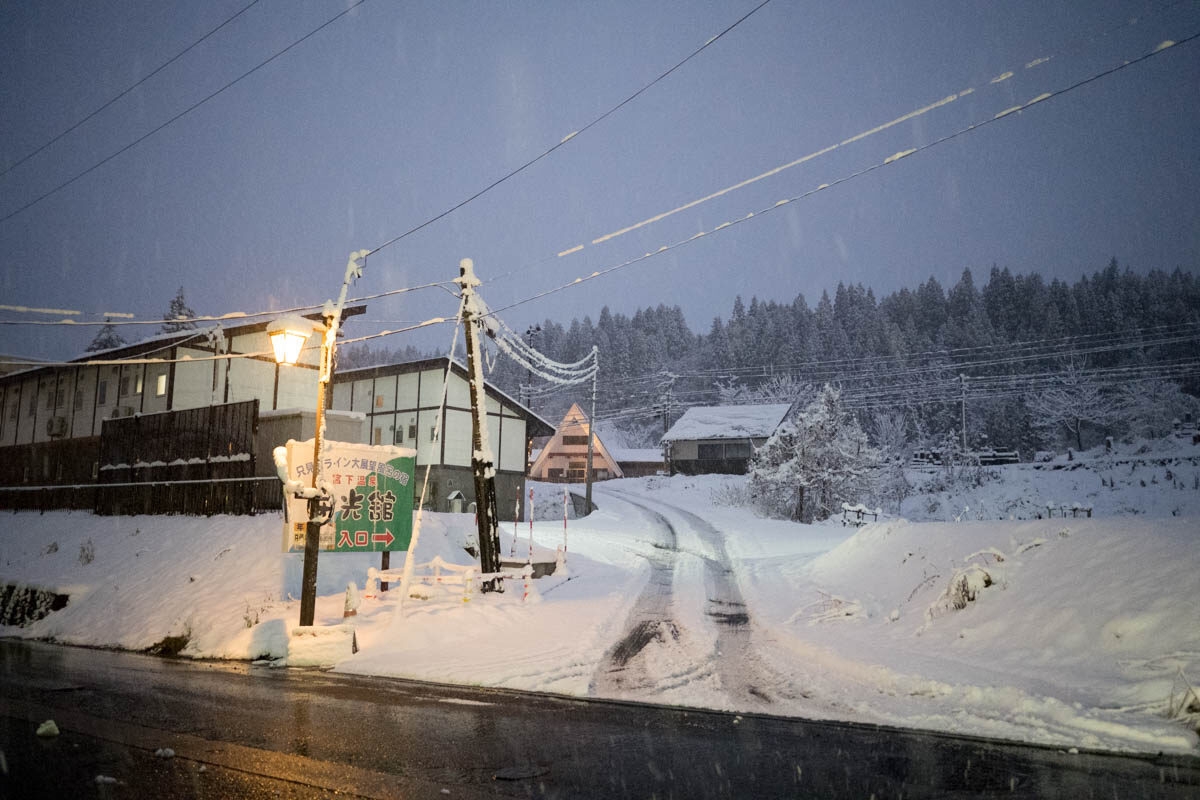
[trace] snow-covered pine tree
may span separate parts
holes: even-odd
[[[105,324],[100,330],[86,349],[86,352],[95,352],[115,348],[127,344],[127,341],[120,335],[112,324],[110,319],[106,317]]]
[[[878,452],[868,444],[867,438],[854,417],[843,409],[840,392],[828,385],[799,413],[785,421],[756,453],[751,462],[748,487],[751,497],[764,512],[804,522],[820,521],[829,518],[843,502],[856,502],[865,499],[871,488],[871,477],[880,462]]]
[[[193,330],[198,326],[191,319],[196,314],[187,304],[184,297],[184,288],[180,286],[176,296],[169,303],[168,311],[163,315],[164,323],[159,329],[159,333],[174,333],[186,330]]]

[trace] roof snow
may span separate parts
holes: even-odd
[[[689,408],[662,438],[662,441],[717,439],[761,438],[770,436],[783,420],[791,406],[785,403],[780,404],[710,406]]]
[[[617,462],[652,462],[661,463],[663,459],[661,448],[630,448],[610,447],[609,452]]]

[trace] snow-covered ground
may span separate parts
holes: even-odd
[[[1200,596],[1200,515],[1190,473],[1164,487],[1161,465],[1134,468],[1157,471],[1158,481],[1087,485],[1089,469],[1043,471],[1003,468],[1032,482],[1016,489],[1005,476],[984,486],[980,500],[1036,491],[1057,502],[1096,505],[1094,518],[984,519],[954,511],[961,521],[911,522],[889,518],[860,529],[767,520],[725,502],[744,478],[721,476],[630,479],[597,485],[598,512],[568,524],[568,574],[539,579],[529,601],[518,584],[502,594],[464,596],[459,587],[432,588],[395,615],[395,597],[365,599],[354,622],[361,650],[335,665],[341,671],[804,716],[877,722],[1078,747],[1196,752],[1196,721],[1171,721],[1167,710],[1200,675],[1200,636],[1195,598]],[[24,583],[71,594],[69,606],[23,628],[0,628],[1,635],[51,638],[70,643],[147,648],[169,635],[188,635],[187,656],[284,659],[298,611],[300,558],[281,555],[278,517],[106,517],[60,512],[0,515],[0,583]],[[346,582],[362,584],[373,557],[325,554],[320,560],[318,623],[341,624]],[[428,514],[416,560],[472,563],[460,546],[472,533],[470,515]],[[550,558],[563,541],[560,486],[537,486],[538,506],[550,518],[533,525],[538,558]],[[528,526],[521,524],[517,554],[527,553]],[[502,527],[502,551],[511,550],[512,523]],[[940,500],[944,510],[966,500],[950,492]]]

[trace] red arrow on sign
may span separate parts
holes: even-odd
[[[388,530],[382,533],[374,533],[371,538],[373,543],[378,543],[382,542],[385,546],[390,546],[395,538]]]

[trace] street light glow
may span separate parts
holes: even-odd
[[[268,326],[268,330],[277,363],[283,365],[294,365],[297,361],[303,345],[313,330],[313,324],[309,321],[299,317],[281,317],[271,322]]]

